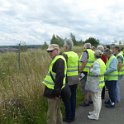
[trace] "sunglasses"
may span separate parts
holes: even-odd
[[[50,53],[54,51],[52,50],[53,51],[48,51],[48,53]]]

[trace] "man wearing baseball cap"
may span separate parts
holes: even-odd
[[[47,51],[49,54],[52,60],[48,70],[48,73],[44,79],[43,83],[45,86],[44,96],[48,99],[48,110],[47,115],[48,119],[47,120],[47,124],[62,124],[63,122],[62,115],[60,109],[60,104],[61,98],[60,100],[61,92],[62,89],[65,85],[66,77],[67,67],[65,58],[61,55],[59,55],[60,51],[60,49],[58,45],[56,44],[50,44],[47,50]]]

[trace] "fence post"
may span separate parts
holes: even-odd
[[[18,61],[19,71],[20,69],[20,49],[21,45],[19,43],[18,52]]]

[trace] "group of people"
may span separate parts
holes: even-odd
[[[101,45],[97,46],[96,50],[93,50],[91,45],[90,43],[86,43],[84,44],[84,48],[81,56],[79,57],[77,53],[73,51],[73,43],[70,39],[66,39],[64,45],[64,51],[62,54],[60,51],[59,45],[55,44],[50,44],[48,47],[47,51],[52,59],[52,60],[49,66],[48,72],[46,76],[43,81],[44,86],[45,84],[44,96],[47,97],[48,101],[47,122],[49,124],[63,124],[63,120],[65,122],[71,123],[75,120],[76,100],[76,95],[77,87],[80,81],[80,86],[82,94],[82,96],[84,96],[83,102],[80,103],[81,106],[88,106],[92,103],[94,109],[88,113],[88,118],[98,120],[99,118],[100,113],[102,104],[102,99],[104,99],[105,95],[105,89],[107,89],[109,98],[104,102],[106,107],[109,108],[114,108],[117,103],[120,102],[121,98],[120,91],[120,85],[121,79],[124,74],[124,59],[123,54],[120,50],[118,46],[115,46],[115,47],[111,49],[109,48],[105,48]],[[65,114],[63,118],[62,115],[60,108],[61,100],[63,101],[65,110]],[[69,91],[65,92],[67,93],[70,92],[70,95],[66,94],[64,94],[65,87],[69,86],[65,89]]]

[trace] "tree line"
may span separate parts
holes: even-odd
[[[70,38],[73,42],[75,46],[79,46],[85,43],[90,43],[94,46],[96,47],[96,46],[100,44],[99,40],[93,37],[90,37],[84,41],[82,40],[77,40],[74,34],[71,33],[70,36]],[[59,45],[61,48],[64,44],[64,42],[66,38],[61,38],[60,36],[53,34],[53,35],[50,41],[50,44],[59,44]],[[46,42],[41,46],[45,46],[43,47],[47,46],[47,43]]]

